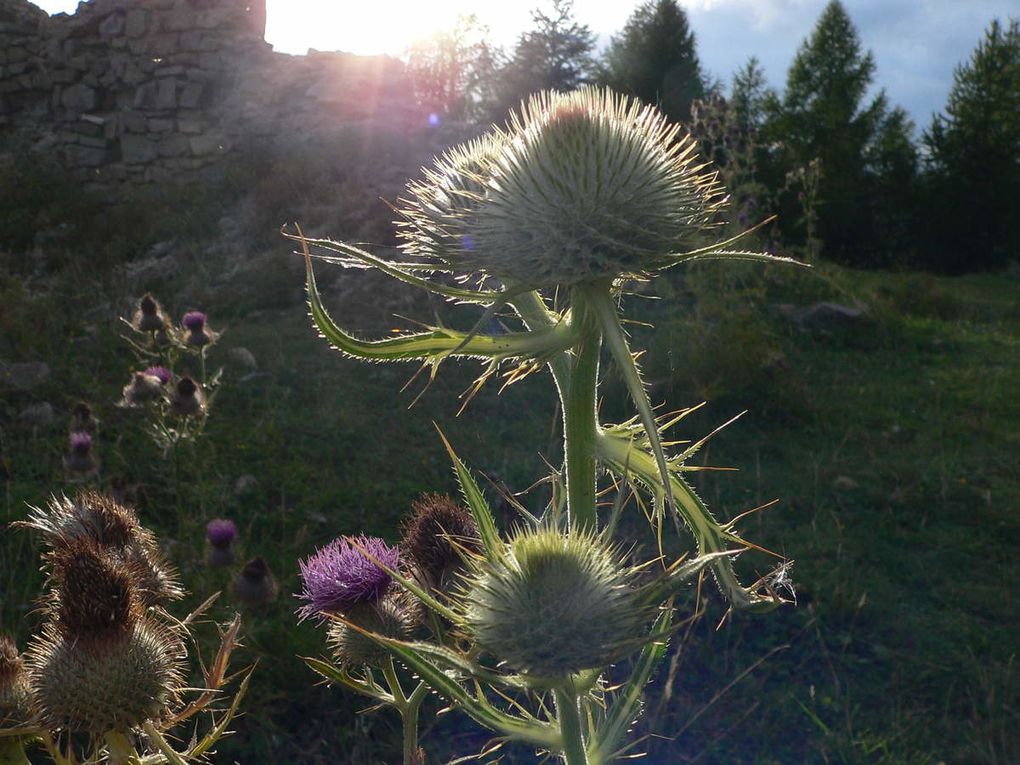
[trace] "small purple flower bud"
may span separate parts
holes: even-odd
[[[149,376],[158,378],[163,385],[165,385],[171,381],[171,373],[167,368],[160,366],[153,366],[144,370],[143,374]]]
[[[390,574],[370,559],[366,554],[393,571],[399,564],[399,551],[396,546],[390,547],[380,538],[359,536],[338,538],[299,564],[305,590],[297,597],[309,602],[297,610],[301,620],[331,612],[344,612],[359,604],[377,602],[384,596],[392,581]]]
[[[90,452],[92,445],[92,437],[86,432],[75,432],[70,434],[70,446],[71,452],[77,455],[85,455]]]
[[[213,546],[219,548],[229,547],[236,537],[237,533],[237,528],[233,521],[226,519],[214,519],[207,524],[206,531],[206,536],[209,543]]]
[[[182,320],[182,325],[191,332],[199,332],[204,328],[207,321],[207,317],[205,313],[197,311],[193,311],[185,314]]]

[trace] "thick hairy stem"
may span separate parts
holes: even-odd
[[[588,765],[588,761],[579,711],[578,697],[572,688],[565,688],[561,687],[554,690],[554,698],[557,717],[561,733],[564,761],[566,765]]]
[[[108,759],[109,765],[138,765],[139,760],[136,750],[126,735],[119,731],[109,731],[105,736],[109,754]]]
[[[597,383],[602,337],[601,331],[588,312],[588,295],[578,287],[572,295],[574,321],[578,322],[580,338],[574,347],[575,354],[572,364],[570,378],[562,404],[564,424],[564,442],[568,517],[571,530],[595,529],[597,525],[596,502],[596,462],[595,445],[597,433]]]
[[[413,765],[418,761],[416,757],[418,750],[418,718],[421,705],[428,693],[429,687],[422,681],[408,699],[406,707],[402,712],[403,736],[403,759],[404,765]]]

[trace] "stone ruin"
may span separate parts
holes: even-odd
[[[25,0],[0,0],[0,154],[36,156],[56,161],[85,184],[111,189],[199,178],[215,168],[238,147],[292,140],[350,122],[378,122],[411,129],[424,123],[400,60],[310,51],[308,56],[279,55],[264,41],[266,0],[93,0],[79,3],[76,13],[51,16]]]

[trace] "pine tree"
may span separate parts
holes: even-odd
[[[533,29],[520,34],[510,61],[499,73],[501,87],[493,111],[493,119],[504,118],[507,109],[517,107],[521,100],[533,93],[542,90],[571,91],[591,81],[596,70],[593,55],[596,37],[587,26],[577,22],[573,14],[573,0],[553,0],[549,13],[539,9],[532,10]]]
[[[672,120],[686,123],[689,119],[691,101],[705,97],[706,83],[696,51],[696,42],[685,11],[673,0],[649,0],[636,9],[619,36],[614,36],[606,53],[604,78],[612,87],[633,95],[648,103],[655,104]]]
[[[819,229],[827,254],[840,260],[861,264],[874,261],[875,242],[868,181],[867,150],[874,141],[885,114],[886,104],[884,93],[865,104],[865,97],[873,78],[875,66],[872,54],[863,50],[855,28],[843,5],[837,0],[832,0],[824,10],[809,39],[802,44],[789,71],[783,99],[771,99],[768,138],[781,146],[779,161],[789,169],[806,166],[816,158],[820,159],[822,176],[819,192],[823,206],[820,212]]]
[[[998,266],[1017,254],[1020,243],[1020,22],[1013,20],[1006,26],[994,20],[968,62],[956,68],[944,115],[937,115],[923,139],[929,153],[931,227],[940,267],[956,271]]]
[[[769,92],[764,70],[758,58],[753,55],[733,76],[729,103],[735,120],[740,128],[746,131],[759,129],[764,121],[766,100]]]

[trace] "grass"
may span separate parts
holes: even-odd
[[[729,518],[778,497],[779,504],[742,522],[748,537],[793,559],[799,604],[762,617],[729,616],[710,586],[704,588],[703,615],[681,631],[669,663],[650,687],[642,731],[657,734],[644,743],[655,763],[929,763],[1002,765],[1019,761],[1016,654],[1020,473],[1015,456],[1020,441],[1020,283],[1006,274],[949,278],[825,269],[813,274],[699,268],[654,286],[668,300],[633,300],[633,314],[656,327],[633,326],[635,347],[650,349],[645,365],[656,399],[677,407],[712,401],[683,425],[682,437],[699,436],[747,407],[749,414],[711,441],[699,458],[706,465],[739,466],[740,473],[696,473],[697,488],[719,515]],[[392,538],[412,499],[422,491],[453,491],[453,479],[434,427],[438,423],[467,462],[522,490],[558,461],[553,390],[543,374],[496,394],[491,383],[458,418],[458,398],[479,370],[449,363],[412,409],[421,380],[401,394],[413,366],[367,366],[341,358],[316,337],[286,281],[301,277],[285,263],[286,244],[251,253],[270,268],[200,292],[202,305],[176,305],[175,284],[163,283],[161,297],[177,312],[201,306],[226,333],[210,360],[226,369],[206,438],[169,461],[149,442],[135,414],[113,407],[133,362],[117,319],[131,308],[114,271],[71,257],[55,262],[46,278],[29,277],[12,258],[0,270],[0,359],[46,361],[50,380],[31,392],[4,391],[0,404],[0,441],[5,523],[62,488],[63,416],[80,397],[97,405],[105,482],[119,477],[137,501],[143,520],[157,530],[193,594],[183,608],[223,589],[215,618],[230,615],[229,574],[204,568],[203,525],[218,515],[237,520],[244,555],[265,555],[282,588],[277,604],[245,615],[244,661],[260,661],[235,737],[222,743],[217,761],[358,764],[392,761],[399,746],[398,723],[387,714],[357,714],[363,703],[339,690],[320,686],[298,657],[325,651],[322,630],[294,618],[297,560],[341,533],[364,532]],[[470,323],[447,306],[396,294],[369,275],[344,272],[328,288],[335,317],[362,333],[379,335],[406,323],[391,314]],[[4,528],[0,532],[0,623],[23,644],[37,621],[33,603],[40,584],[33,538]],[[863,325],[833,332],[801,331],[772,306],[834,298],[870,307]],[[435,761],[479,750],[488,738],[453,712],[425,731],[424,744]],[[33,429],[18,419],[25,406],[45,401],[56,407],[57,425]],[[627,411],[622,389],[609,369],[602,410],[610,420]],[[232,364],[229,347],[248,347],[259,362],[255,376]],[[771,563],[757,553],[738,562],[749,580]],[[248,491],[235,491],[239,476],[256,477]],[[195,255],[199,275],[216,271]],[[521,749],[510,760],[532,761]]]

